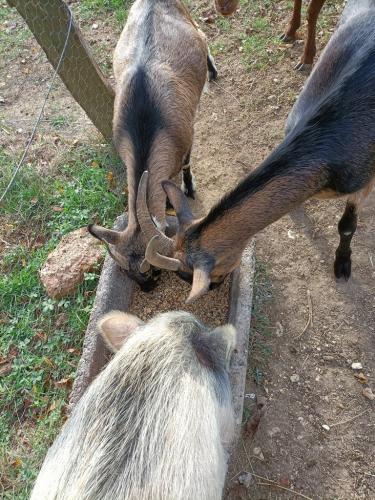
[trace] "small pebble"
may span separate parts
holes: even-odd
[[[253,450],[254,457],[255,455],[259,460],[264,461],[264,456],[261,450],[261,448],[257,447],[256,446]]]
[[[298,374],[293,374],[290,378],[290,379],[292,383],[296,383],[299,382],[300,378]]]
[[[95,23],[92,25],[92,29],[96,30],[97,28],[98,30],[98,25],[99,24]]]
[[[322,427],[324,430],[329,431],[330,431],[330,427],[328,425],[324,424],[323,423]]]
[[[281,432],[280,428],[276,426],[277,427],[273,427],[269,432],[268,430],[268,434],[271,438],[272,437],[280,433]]]
[[[354,362],[351,364],[351,368],[354,370],[362,370],[363,368],[361,363],[359,362]]]
[[[247,488],[249,488],[253,480],[252,474],[249,472],[243,471],[238,477],[238,482]]]
[[[276,330],[275,332],[277,337],[279,337],[283,336],[284,332],[284,328],[282,324],[280,322],[276,322]]]
[[[245,395],[245,398],[252,399],[250,400],[255,400],[256,398],[256,394],[254,393],[249,393]]]

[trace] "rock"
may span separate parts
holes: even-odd
[[[282,324],[280,322],[276,322],[276,326],[275,331],[277,337],[279,337],[283,336],[284,332],[284,328]]]
[[[238,481],[239,483],[247,488],[249,488],[253,480],[253,477],[251,473],[246,471],[242,472],[241,473],[238,477]]]
[[[272,429],[268,431],[268,434],[271,438],[272,437],[280,433],[281,431],[279,427],[273,427]]]
[[[362,370],[363,368],[361,363],[359,362],[354,362],[351,364],[351,368],[354,370]]]
[[[324,424],[323,423],[322,427],[324,430],[329,431],[330,431],[330,427],[328,425]]]
[[[335,357],[334,359],[334,356],[330,355],[323,355],[323,360],[328,361],[334,361]]]
[[[260,447],[255,447],[253,450],[253,455],[259,459],[259,460],[264,461],[264,456],[262,452]]]
[[[95,23],[92,25],[92,29],[94,30],[98,29],[98,25],[99,24]]]
[[[245,394],[245,398],[253,400],[257,399],[256,398],[256,394],[254,393],[247,393],[249,394]]]
[[[372,401],[375,399],[375,394],[372,392],[371,388],[367,387],[368,388],[363,389],[362,394],[368,399]]]
[[[299,382],[300,378],[298,374],[295,374],[291,375],[290,379],[292,383],[296,383]]]
[[[95,239],[88,233],[86,228],[81,228],[63,237],[61,241],[54,251],[49,255],[40,272],[40,277],[43,284],[49,297],[56,299],[66,296],[75,292],[78,285],[82,282],[85,273],[91,271],[95,265],[99,263],[104,257],[104,250],[99,241]]]

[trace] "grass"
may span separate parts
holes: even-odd
[[[5,0],[0,0],[0,55],[2,62],[0,68],[4,67],[3,61],[8,61],[13,59],[19,55],[21,50],[24,46],[26,41],[32,36],[28,29],[24,26],[22,21],[15,9],[10,8]]]
[[[51,124],[54,128],[58,130],[63,128],[67,125],[69,124],[69,119],[67,116],[61,115],[56,115],[58,116],[53,116],[51,120]]]
[[[22,499],[27,498],[44,454],[64,421],[67,398],[79,358],[83,335],[91,309],[100,269],[88,274],[74,297],[54,300],[47,297],[38,277],[38,271],[49,253],[56,245],[62,236],[72,230],[85,225],[98,216],[104,225],[111,225],[116,215],[123,211],[123,202],[108,189],[107,171],[116,158],[111,150],[85,147],[73,152],[69,161],[63,161],[58,167],[58,174],[50,177],[38,172],[33,165],[26,166],[8,196],[7,203],[2,209],[2,223],[23,235],[22,241],[5,254],[1,263],[0,296],[2,311],[0,318],[0,413],[0,483],[4,490],[0,498],[9,499]],[[0,155],[0,170],[5,172],[0,187],[2,191],[14,163],[3,151]]]
[[[117,23],[121,26],[125,24],[130,6],[131,6],[132,2],[131,0],[81,0],[79,8],[79,13],[81,18],[86,19],[91,18],[96,15],[105,15],[112,14],[115,16]]]

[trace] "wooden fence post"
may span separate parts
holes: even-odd
[[[114,96],[114,91],[112,87],[106,80],[103,74],[93,58],[92,54],[79,29],[75,24],[73,19],[70,35],[65,54],[58,73],[64,83],[72,95],[94,124],[108,141],[112,141],[112,123]],[[70,14],[68,7],[63,0],[7,0],[9,5],[16,8],[19,13],[24,19],[53,66],[56,69],[65,41],[69,26]]]

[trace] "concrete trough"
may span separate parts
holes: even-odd
[[[120,310],[126,312],[130,309],[135,284],[118,267],[109,255],[106,256],[97,290],[96,296],[84,340],[82,356],[78,365],[76,376],[70,398],[70,410],[76,404],[90,383],[103,368],[109,360],[110,356],[99,334],[96,326],[99,319],[102,315],[112,310]],[[241,427],[247,366],[249,333],[253,292],[254,263],[254,244],[252,241],[243,253],[240,266],[231,274],[228,321],[236,327],[238,333],[236,350],[232,357],[230,374],[231,380],[236,420],[236,438],[240,435]],[[120,230],[126,226],[126,216],[118,217],[115,227]]]

